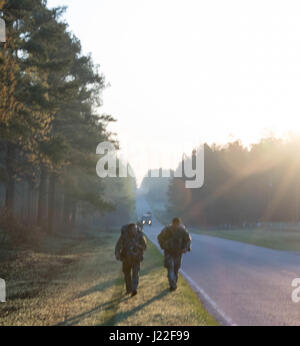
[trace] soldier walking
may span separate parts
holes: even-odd
[[[185,226],[182,223],[180,218],[175,217],[170,225],[166,226],[157,237],[160,246],[164,251],[164,265],[168,271],[168,278],[170,287],[170,291],[174,291],[177,287],[178,275],[179,270],[181,266],[182,256],[186,252],[191,250],[191,237]]]
[[[143,259],[143,254],[146,248],[146,239],[142,231],[142,229],[135,224],[131,223],[122,227],[121,231],[121,235],[116,245],[115,249],[115,253],[116,259],[122,261],[122,270],[124,274],[125,283],[126,287],[126,293],[134,297],[137,293],[139,278],[140,264]]]

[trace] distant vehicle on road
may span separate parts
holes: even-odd
[[[142,223],[143,225],[147,225],[151,226],[152,224],[152,213],[150,212],[145,213],[142,217]]]

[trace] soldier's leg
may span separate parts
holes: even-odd
[[[167,255],[166,255],[165,259],[165,263],[168,270],[168,279],[169,281],[170,289],[176,289],[176,279],[174,269],[174,261],[173,256]]]
[[[176,284],[177,286],[178,277],[178,273],[181,266],[182,259],[182,255],[177,255],[179,256],[174,257],[174,269]]]
[[[124,275],[126,290],[127,293],[131,293],[132,289],[132,285],[131,270],[131,264],[125,261],[123,263],[123,267],[122,267]]]
[[[138,262],[139,263],[134,263],[132,267],[132,293],[134,296],[137,292],[138,287],[139,279],[140,263]]]

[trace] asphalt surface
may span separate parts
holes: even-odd
[[[292,285],[292,281],[296,278],[300,278],[300,253],[273,250],[244,243],[192,233],[192,251],[183,257],[182,274],[198,294],[205,306],[222,324],[229,325],[300,325],[300,304],[292,301],[292,292],[296,289]],[[158,246],[156,238],[163,226],[153,215],[153,225],[144,227],[145,235]],[[137,212],[139,217],[151,209],[143,197],[137,197]]]

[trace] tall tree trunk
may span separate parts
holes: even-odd
[[[30,183],[30,181],[28,181],[28,190],[27,207],[27,218],[29,223],[31,224],[32,222],[32,200],[33,198],[32,193],[33,195],[32,191],[32,187]]]
[[[13,144],[9,143],[7,143],[6,160],[6,166],[8,178],[7,179],[6,190],[5,203],[5,207],[8,211],[9,212],[13,214],[14,212],[15,187],[14,168],[14,163],[16,154],[16,150]]]
[[[49,186],[48,205],[48,232],[51,233],[53,232],[53,222],[55,210],[55,190],[56,180],[56,176],[53,172],[50,176],[49,181]]]
[[[65,192],[64,196],[63,211],[63,222],[65,227],[69,227],[70,225],[70,197]]]
[[[29,209],[29,216],[30,224],[34,224],[36,220],[36,192],[34,188],[34,185],[31,181],[30,184],[30,197],[29,204],[30,202]]]
[[[76,221],[77,205],[76,201],[72,201],[72,220],[71,218],[72,222],[71,220],[72,227],[75,227]]]
[[[64,225],[63,224],[63,214],[64,198],[64,194],[57,188],[57,190],[59,190],[57,194],[58,198],[57,202],[56,215],[56,224],[60,226]],[[60,185],[56,186],[58,187]]]
[[[26,219],[26,209],[27,191],[25,182],[24,180],[20,183],[20,187],[22,195],[20,207],[20,218],[22,221],[23,223]]]
[[[46,205],[47,182],[47,173],[46,168],[42,166],[41,168],[40,183],[39,188],[38,207],[37,224],[40,226],[42,226],[43,221],[45,217]]]

